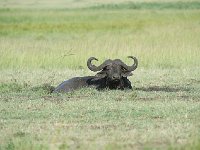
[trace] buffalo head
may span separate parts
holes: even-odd
[[[100,78],[106,78],[108,82],[115,83],[120,82],[121,79],[132,75],[132,73],[130,73],[136,69],[138,64],[138,60],[134,57],[132,56],[128,56],[128,58],[130,58],[134,60],[134,61],[133,65],[129,66],[127,65],[119,59],[111,60],[109,59],[103,62],[101,65],[97,66],[94,65],[90,62],[93,60],[99,61],[98,60],[98,59],[94,57],[90,57],[87,62],[87,65],[90,70],[95,72],[97,71],[101,71],[97,73],[96,76]]]

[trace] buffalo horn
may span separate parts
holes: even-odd
[[[122,61],[121,66],[122,66],[129,71],[133,71],[137,68],[138,64],[138,62],[137,58],[132,56],[128,56],[128,58],[130,58],[134,60],[134,64],[132,66],[128,66],[124,63]]]
[[[103,68],[109,64],[110,60],[107,60],[99,66],[96,66],[91,63],[93,59],[94,60],[98,61],[98,59],[94,57],[90,57],[87,62],[87,65],[90,70],[95,72],[98,71],[102,70]]]

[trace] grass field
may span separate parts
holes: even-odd
[[[111,0],[106,1],[90,0],[60,0],[56,2],[44,0],[38,1],[34,0],[24,1],[1,0],[0,5],[0,149],[12,150],[17,149],[61,149],[150,149],[191,149],[196,150],[200,149],[200,30],[200,2],[190,0],[174,1],[160,0],[162,1],[152,0],[133,1]],[[94,56],[100,59],[97,65],[108,58],[119,58],[128,64],[132,62],[125,57],[130,55],[136,56],[139,61],[139,67],[129,79],[134,87],[134,91],[97,91],[93,89],[84,89],[63,95],[49,94],[49,85],[55,86],[64,80],[76,76],[94,75],[86,67],[87,57]]]

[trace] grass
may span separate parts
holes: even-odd
[[[11,10],[0,13],[0,50],[1,54],[0,59],[0,68],[27,68],[31,67],[36,68],[63,68],[67,67],[73,69],[81,67],[85,68],[86,60],[91,56],[95,56],[99,58],[101,62],[108,58],[120,58],[129,63],[125,58],[129,55],[133,55],[139,58],[140,63],[140,67],[150,68],[155,68],[159,67],[164,68],[181,68],[194,66],[198,66],[199,62],[199,35],[200,31],[199,24],[199,10],[175,11],[158,11],[156,10],[151,13],[147,10],[141,11],[120,10],[110,11],[99,10],[95,11],[89,10],[82,11],[48,10]]]
[[[152,10],[157,9],[161,10],[166,9],[184,9],[182,10],[189,9],[199,9],[200,7],[200,3],[197,1],[191,1],[187,2],[182,1],[168,2],[160,2],[156,1],[154,2],[150,1],[152,2],[129,2],[117,4],[105,4],[91,7],[89,8],[96,9],[116,9],[146,9],[144,10],[148,9]]]
[[[1,71],[1,77],[2,83],[0,89],[1,94],[0,109],[1,127],[0,134],[1,148],[15,147],[12,149],[109,149],[146,149],[150,148],[163,149],[179,149],[185,147],[191,148],[194,147],[199,147],[200,123],[199,117],[200,113],[199,96],[200,96],[199,75],[199,69],[159,69],[155,70],[149,69],[148,70],[138,69],[133,77],[129,78],[134,86],[134,91],[107,91],[99,92],[94,89],[84,89],[71,93],[62,95],[48,94],[48,86],[42,85],[51,81],[50,85],[57,85],[64,77],[68,78],[74,74],[80,76],[91,73],[78,70],[73,72],[67,71],[51,71],[43,70],[25,71],[23,70],[15,72],[11,71]],[[15,74],[14,78],[11,74]]]
[[[100,0],[102,1],[96,0],[83,0],[85,1],[77,0],[59,0],[55,1],[39,0],[41,1],[35,0],[14,0],[16,1],[10,0],[5,0],[7,1],[2,0],[1,2],[0,0],[0,8],[29,8],[37,8],[44,9],[49,8],[53,9],[57,8],[68,9],[76,9],[92,7],[92,8],[97,7],[101,7],[101,9],[103,5],[103,8],[108,7],[105,5],[111,6],[115,8],[117,7],[118,9],[118,5],[124,6],[125,4],[123,3],[128,3],[133,4],[131,5],[135,7],[131,7],[132,8],[136,9],[145,8],[173,8],[177,9],[184,8],[199,8],[199,7],[195,5],[198,5],[198,0]],[[154,7],[150,4],[155,4]],[[126,7],[126,8],[130,8],[130,7]]]
[[[37,150],[50,149],[129,149],[200,149],[200,98],[200,70],[199,66],[200,62],[199,48],[200,44],[200,13],[198,1],[164,1],[144,0],[140,3],[136,1],[124,2],[120,0],[115,1],[111,0],[98,2],[89,0],[81,1],[61,1],[54,3],[43,0],[38,2],[34,1],[18,1],[14,3],[9,0],[0,2],[0,150],[29,149]],[[48,94],[52,86],[56,86],[64,80],[76,76],[83,76],[95,74],[86,70],[86,62],[89,56],[96,56],[99,60],[98,64],[108,58],[119,58],[128,64],[133,63],[125,57],[131,55],[136,56],[139,61],[139,66],[130,79],[134,87],[133,91],[123,91],[107,90],[99,92],[94,89],[83,89],[62,95]]]

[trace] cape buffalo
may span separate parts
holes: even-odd
[[[68,92],[84,87],[93,87],[97,89],[97,90],[106,89],[118,89],[122,90],[127,89],[132,89],[131,83],[127,78],[127,77],[132,75],[131,71],[133,71],[137,68],[138,64],[138,60],[134,57],[132,56],[128,56],[128,58],[130,58],[134,60],[134,61],[133,65],[129,66],[124,63],[119,59],[117,59],[113,60],[109,59],[103,62],[100,66],[96,66],[91,63],[93,59],[94,60],[98,61],[98,59],[94,57],[90,57],[87,62],[87,65],[90,70],[95,72],[100,71],[95,76],[75,77],[71,79],[67,80],[63,82],[55,88],[54,93],[59,93],[63,92],[64,93]]]

